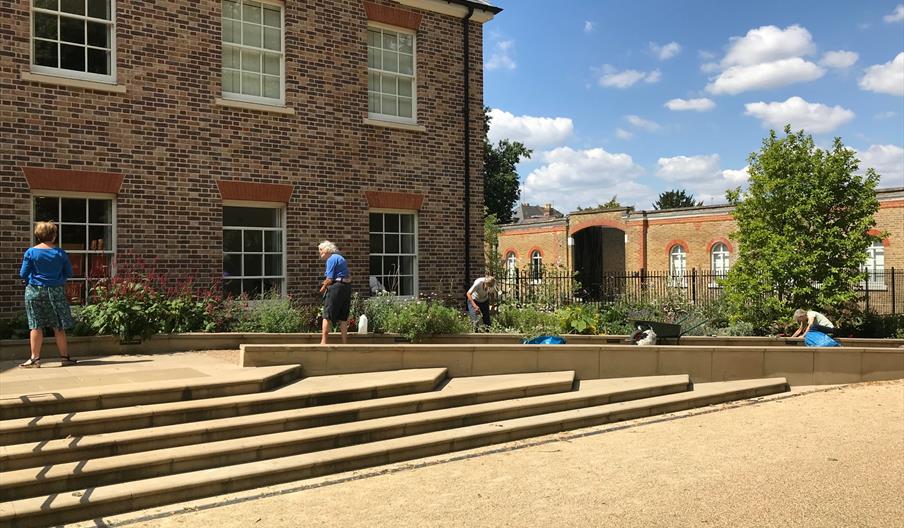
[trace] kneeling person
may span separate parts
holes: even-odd
[[[821,332],[827,335],[833,335],[835,331],[833,323],[824,315],[816,311],[810,310],[797,309],[794,313],[794,319],[801,324],[798,329],[793,333],[791,337],[795,337],[804,335],[810,331],[814,331]]]

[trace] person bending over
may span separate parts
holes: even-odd
[[[495,292],[495,278],[492,276],[477,278],[466,294],[467,304],[469,315],[475,326],[478,324],[479,318],[482,318],[482,324],[488,327],[491,323],[489,306],[490,296]]]
[[[835,333],[835,328],[831,321],[824,315],[816,311],[810,310],[797,309],[794,313],[794,318],[800,325],[798,329],[793,333],[791,337],[795,337],[804,335],[811,330],[821,332],[827,335],[831,335]]]

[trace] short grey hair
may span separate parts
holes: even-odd
[[[333,243],[329,241],[322,241],[318,246],[318,250],[333,254],[339,253],[337,246]]]
[[[802,309],[798,309],[794,312],[793,316],[795,320],[799,319],[802,317],[807,317],[807,313],[806,310]]]

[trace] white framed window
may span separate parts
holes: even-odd
[[[687,257],[686,250],[680,245],[673,245],[669,252],[670,259],[669,260],[669,285],[673,287],[687,287],[686,276],[686,263]]]
[[[416,296],[418,292],[417,237],[417,215],[409,212],[387,211],[370,211],[369,217],[370,259],[369,266],[370,276],[375,277],[386,290],[400,296]]]
[[[368,110],[370,118],[407,123],[416,123],[417,110],[416,103],[416,38],[414,33],[399,29],[391,29],[378,25],[370,25],[368,29]]]
[[[223,287],[224,293],[235,296],[244,294],[251,298],[256,298],[267,293],[283,294],[285,290],[285,244],[284,209],[279,207],[244,206],[224,204],[223,209]]]
[[[31,68],[32,72],[100,82],[115,83],[115,0],[31,0]]]
[[[267,1],[235,0],[222,0],[222,98],[274,105],[284,105],[284,4]]]
[[[83,304],[90,299],[90,289],[100,280],[112,276],[115,251],[115,202],[112,196],[98,196],[79,193],[62,193],[34,194],[32,202],[32,226],[41,221],[53,221],[58,226],[57,245],[67,252],[73,271],[73,275],[66,283],[66,294],[72,304]]]
[[[505,267],[508,273],[511,274],[516,270],[517,266],[517,259],[516,254],[512,251],[513,252],[508,252],[505,258]]]
[[[541,252],[538,250],[536,250],[531,253],[531,279],[537,281],[541,280],[542,278],[543,265]]]
[[[867,249],[867,257],[862,269],[866,274],[866,281],[865,285],[872,289],[885,289],[885,285],[884,246],[881,242],[873,242],[871,246]]]
[[[713,245],[711,251],[711,270],[715,278],[724,278],[728,273],[730,266],[730,253],[726,244],[720,242]]]

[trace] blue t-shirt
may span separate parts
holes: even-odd
[[[68,256],[64,250],[58,247],[48,248],[31,247],[25,252],[20,271],[20,277],[25,280],[31,285],[38,286],[60,286],[65,284],[67,278],[71,277],[73,273],[72,267]]]
[[[326,261],[326,266],[325,277],[333,280],[341,278],[344,279],[349,278],[350,275],[347,263],[343,256],[339,254],[332,254]]]

